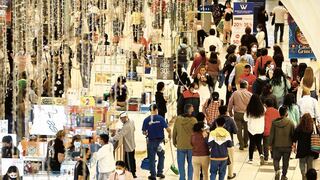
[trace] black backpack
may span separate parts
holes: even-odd
[[[187,62],[187,48],[189,47],[184,47],[180,46],[180,49],[178,51],[178,63],[183,62]]]

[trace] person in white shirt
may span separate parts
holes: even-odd
[[[98,176],[98,180],[104,180],[108,179],[109,175],[114,171],[115,167],[114,150],[113,144],[109,143],[109,136],[106,134],[101,134],[100,137],[100,144],[103,146],[97,151],[99,152],[94,153],[94,157],[98,162],[98,170],[99,174]]]
[[[297,102],[298,107],[299,105],[300,113],[301,118],[305,113],[309,113],[313,119],[318,121],[319,124],[320,122],[320,112],[318,102],[316,99],[310,96],[310,89],[305,87],[303,89],[303,97],[297,101]]]
[[[220,52],[222,45],[222,44],[221,40],[217,37],[215,36],[216,32],[215,29],[210,29],[209,34],[209,36],[205,38],[203,45],[204,48],[207,54],[208,53],[210,52],[210,46],[213,45],[216,47],[216,52]]]
[[[263,30],[263,26],[260,24],[258,24],[257,27],[257,31],[256,38],[258,42],[258,49],[260,49],[264,48],[266,43],[265,40],[265,32]]]
[[[286,8],[283,5],[281,1],[279,1],[279,5],[273,9],[272,14],[274,17],[275,15],[275,24],[274,35],[274,39],[275,45],[277,42],[277,36],[279,28],[280,28],[280,42],[283,42],[284,26],[285,20],[285,16],[288,12]]]

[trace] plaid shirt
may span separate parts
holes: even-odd
[[[203,106],[203,112],[206,116],[207,124],[211,125],[211,124],[219,115],[219,107],[221,103],[219,99],[219,101],[211,101],[209,105],[208,104],[209,99],[208,99]]]

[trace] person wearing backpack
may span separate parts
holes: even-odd
[[[182,42],[179,46],[178,49],[177,54],[178,54],[177,58],[178,64],[181,64],[184,68],[186,71],[188,68],[189,61],[193,59],[192,49],[191,48],[188,44],[188,39],[185,37],[183,37]]]
[[[53,172],[52,173],[56,174],[60,174],[61,163],[64,161],[65,157],[65,150],[64,141],[66,134],[64,131],[65,130],[59,130],[56,135],[56,139],[53,140],[49,142],[48,146],[48,150],[47,157],[49,165],[49,170]]]

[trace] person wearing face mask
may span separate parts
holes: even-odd
[[[21,178],[19,174],[19,169],[15,166],[10,166],[7,171],[7,173],[3,176],[3,180],[20,180]]]
[[[117,161],[115,165],[116,165],[116,169],[115,172],[113,172],[110,176],[108,180],[133,180],[134,178],[132,174],[131,175],[130,171],[127,171],[125,167],[126,167],[126,166],[125,162],[121,161]]]
[[[72,137],[72,141],[70,147],[68,149],[68,153],[67,153],[69,158],[73,160],[77,157],[81,156],[80,155],[81,141],[81,137],[80,135],[76,135]]]
[[[258,44],[259,49],[261,49],[265,47],[266,46],[265,43],[266,45],[265,36],[265,32],[263,30],[263,26],[260,24],[258,24],[257,27],[257,32],[256,37]]]
[[[75,180],[89,180],[90,174],[89,169],[87,163],[90,158],[91,154],[89,148],[85,148],[81,149],[81,157],[77,162],[75,166],[74,179]]]
[[[123,124],[123,126],[121,130],[113,137],[112,136],[111,141],[117,141],[123,138],[124,147],[125,159],[125,165],[127,168],[132,174],[134,178],[137,178],[136,173],[136,169],[135,150],[136,145],[135,142],[135,134],[134,136],[135,128],[134,121],[130,120],[126,112],[122,112],[120,115],[120,119]]]

